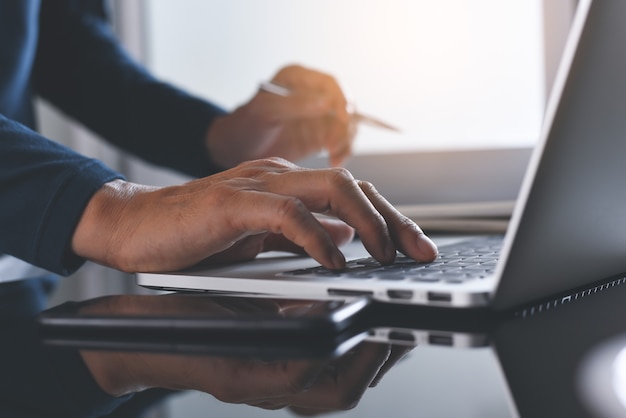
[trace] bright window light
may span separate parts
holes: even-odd
[[[229,108],[245,102],[254,94],[259,82],[269,78],[283,65],[299,63],[333,74],[359,109],[394,124],[404,130],[400,135],[362,126],[357,137],[356,152],[395,152],[404,150],[528,146],[534,143],[539,133],[545,101],[541,0],[262,0],[153,0],[147,2],[148,14],[149,65],[156,74],[189,90]]]

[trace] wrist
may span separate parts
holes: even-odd
[[[121,257],[123,251],[120,247],[120,243],[123,237],[127,232],[123,226],[127,221],[125,213],[133,198],[147,187],[120,180],[115,180],[103,185],[92,197],[85,208],[72,237],[72,251],[77,255],[86,259],[108,266],[124,270],[124,264]]]

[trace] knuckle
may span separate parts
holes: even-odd
[[[267,175],[283,172],[292,168],[294,166],[286,160],[279,157],[270,157],[268,158],[260,159],[243,162],[238,167],[237,176],[242,178],[251,179],[260,179]]]
[[[337,167],[328,169],[330,174],[330,179],[331,183],[336,185],[340,187],[344,187],[355,188],[356,184],[355,180],[351,172],[347,169],[343,167]]]
[[[238,166],[238,168],[243,169],[251,167],[259,166],[260,160],[248,160],[250,161],[245,161],[241,162]]]
[[[419,229],[413,220],[404,215],[401,215],[399,219],[399,223],[401,228],[411,229],[414,230]],[[422,230],[418,231],[421,232],[421,231]]]
[[[290,162],[283,158],[279,157],[269,157],[264,160],[268,166],[279,168],[288,168],[292,166]]]
[[[250,170],[247,175],[260,175],[266,173],[279,172],[293,168],[295,166],[287,160],[280,157],[270,157],[266,158],[250,161],[247,166],[243,166],[248,170]]]
[[[371,200],[382,201],[387,201],[380,193],[372,183],[368,181],[359,180],[358,185],[365,195]]]
[[[397,224],[399,229],[405,231],[409,231],[414,232],[419,234],[423,234],[423,232],[421,228],[410,218],[404,215],[400,214],[397,220],[398,224]],[[396,234],[393,235],[397,235],[397,232]]]
[[[249,161],[245,161],[241,163],[234,169],[232,178],[237,177],[253,178],[257,176],[262,170],[263,164],[262,160],[251,160]]]
[[[375,187],[371,182],[362,180],[358,181],[359,186],[364,192],[375,193],[377,194],[378,192]]]

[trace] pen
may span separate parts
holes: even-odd
[[[349,112],[352,118],[357,122],[367,124],[374,127],[380,128],[397,132],[400,132],[400,129],[379,119],[356,111]],[[284,97],[288,96],[292,93],[290,89],[272,82],[262,82],[259,87],[260,90],[265,92]]]

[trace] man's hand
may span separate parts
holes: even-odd
[[[437,256],[437,249],[416,224],[401,214],[368,183],[357,180],[346,170],[341,168],[317,170],[305,169],[281,159],[268,159],[244,163],[231,170],[176,186],[158,188],[139,185],[118,180],[105,184],[88,203],[72,239],[72,251],[81,257],[128,272],[176,270],[194,265],[212,256],[226,255],[231,259],[252,258],[261,251],[276,249],[293,249],[305,252],[327,268],[338,269],[345,267],[345,258],[337,246],[351,238],[354,229],[371,255],[383,263],[393,263],[397,249],[418,261],[431,261]],[[313,213],[319,213],[338,218],[344,222],[320,221]]]
[[[224,402],[246,404],[272,410],[288,407],[303,416],[353,408],[370,386],[376,385],[390,368],[412,348],[376,343],[360,343],[340,358],[332,360],[322,358],[295,360],[289,359],[269,361],[248,357],[244,358],[146,353],[105,352],[83,351],[82,356],[94,379],[104,391],[115,396],[157,387],[178,390],[199,390],[210,394]],[[158,316],[231,316],[261,314],[289,315],[289,301],[172,295],[156,296],[113,296],[92,300],[81,309],[82,314]],[[300,316],[324,306],[322,302],[305,304],[299,300],[294,307]]]
[[[295,162],[324,149],[328,151],[331,166],[339,166],[350,156],[357,125],[350,117],[346,108],[346,100],[338,83],[329,75],[299,66],[293,65],[281,69],[271,81],[287,88],[292,92],[287,98],[260,91],[248,102],[230,114],[216,120],[211,126],[207,135],[207,147],[214,162],[226,168],[232,167],[244,161],[272,157],[281,157]]]

